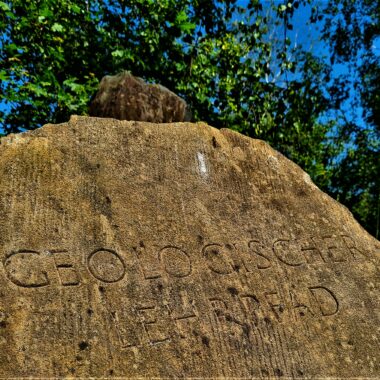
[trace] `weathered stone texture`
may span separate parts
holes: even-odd
[[[102,119],[73,117],[68,124],[46,126],[36,131],[2,138],[0,149],[0,377],[132,377],[143,376],[168,377],[255,377],[259,378],[380,377],[380,301],[379,292],[380,244],[360,227],[348,210],[319,190],[301,169],[261,141],[250,139],[229,130],[218,131],[204,124],[153,124]]]
[[[107,118],[115,118],[121,120],[129,120],[162,123],[191,121],[191,112],[185,101],[174,93],[162,85],[145,83],[141,78],[135,77],[127,71],[121,73],[113,76],[105,76],[100,83],[99,90],[91,103],[89,113],[92,116]]]

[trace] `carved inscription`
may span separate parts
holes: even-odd
[[[128,309],[121,309],[111,313],[112,326],[115,330],[119,339],[121,347],[125,349],[143,346],[152,346],[164,343],[168,343],[175,339],[187,339],[193,335],[193,326],[195,322],[199,320],[198,312],[194,304],[195,300],[190,300],[189,296],[186,291],[182,290],[174,299],[168,301],[163,304],[156,300],[150,300],[145,305],[140,304],[134,305]]]
[[[339,265],[343,263],[366,258],[365,254],[357,248],[353,239],[346,235],[327,235],[320,237],[306,237],[298,239],[292,239],[282,238],[274,240],[271,247],[265,245],[258,240],[250,240],[224,244],[216,242],[205,244],[200,250],[200,256],[209,272],[217,276],[223,276],[238,272],[250,273],[267,270],[276,266],[284,266],[288,268],[300,268],[314,265]],[[78,268],[74,262],[72,254],[64,249],[51,249],[47,251],[41,251],[24,249],[11,252],[4,257],[3,264],[7,278],[15,285],[27,288],[39,288],[57,284],[54,278],[58,277],[58,284],[65,287],[70,286],[79,286],[82,282],[81,274],[88,272],[94,280],[111,284],[126,280],[127,265],[123,253],[109,248],[101,247],[88,254],[85,260],[86,268]],[[197,253],[190,254],[184,248],[173,245],[167,245],[161,248],[146,247],[141,241],[138,249],[131,248],[135,253],[135,258],[139,266],[144,280],[154,280],[165,276],[170,279],[180,279],[192,276],[194,271],[192,259]],[[52,257],[53,263],[47,261]],[[52,273],[52,268],[56,273]]]
[[[150,301],[145,305],[136,305],[126,310],[122,309],[112,314],[113,321],[112,326],[116,331],[122,348],[126,349],[130,348],[168,343],[176,339],[194,339],[194,330],[205,329],[210,318],[216,322],[215,328],[219,328],[224,331],[238,327],[242,332],[243,339],[250,339],[249,331],[255,331],[265,324],[306,322],[311,319],[330,318],[338,313],[340,306],[337,297],[332,290],[325,286],[317,285],[286,292],[274,289],[255,294],[251,292],[246,292],[232,296],[230,289],[211,297],[206,298],[201,294],[197,294],[196,299],[191,299],[186,291],[181,290],[179,296],[175,296],[173,300],[169,300],[163,305],[158,300]],[[203,304],[202,308],[197,306]]]
[[[291,283],[287,289],[282,289],[279,284],[265,291],[265,284],[260,284],[259,290],[254,288],[241,290],[239,276],[258,272],[267,273],[279,266],[294,270],[309,266],[337,265],[356,260],[363,260],[366,256],[349,236],[324,235],[320,237],[305,237],[298,239],[278,238],[268,245],[257,239],[227,243],[215,242],[203,244],[197,252],[188,252],[185,247],[170,244],[159,247],[146,246],[143,242],[127,251],[117,251],[111,248],[101,247],[90,252],[82,259],[63,248],[59,248],[42,251],[24,249],[11,252],[5,256],[2,262],[7,279],[15,286],[32,289],[52,286],[69,287],[78,287],[87,282],[87,277],[110,287],[129,280],[128,271],[132,256],[134,268],[139,268],[142,284],[148,285],[145,289],[152,289],[151,283],[160,280],[168,287],[172,281],[179,285],[168,289],[164,298],[157,298],[153,293],[144,301],[135,303],[131,300],[107,307],[109,326],[123,350],[170,343],[174,340],[190,339],[201,344],[205,344],[197,331],[206,331],[210,319],[216,328],[249,341],[256,330],[267,329],[266,324],[301,323],[316,319],[333,318],[340,310],[340,301],[335,291],[325,284],[313,284],[296,289]],[[184,286],[185,282],[200,269],[193,266],[201,261],[203,271],[219,278],[227,276],[229,282],[237,280],[236,287],[231,284],[224,292],[200,292],[190,296]],[[211,338],[207,337],[207,344],[211,344]]]
[[[266,316],[279,322],[287,320],[291,322],[296,322],[304,319],[330,317],[335,315],[339,312],[340,306],[338,299],[332,290],[324,286],[318,285],[286,292],[275,289],[264,292],[262,294],[248,293],[244,293],[238,296],[246,310],[253,318],[255,322],[265,319]]]

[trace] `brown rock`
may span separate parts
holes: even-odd
[[[379,293],[380,243],[362,229],[347,209],[319,190],[299,167],[261,141],[248,138],[229,130],[218,131],[204,124],[174,124],[168,125],[73,117],[68,124],[48,125],[36,131],[2,138],[0,151],[0,377],[175,377],[313,378],[322,377],[380,377],[380,300]]]
[[[107,118],[111,117],[121,120],[130,120],[163,123],[191,121],[191,113],[189,108],[184,100],[163,86],[155,84],[147,84],[141,78],[135,77],[127,71],[114,76],[104,76],[100,83],[100,88],[90,106],[89,115],[93,116]]]

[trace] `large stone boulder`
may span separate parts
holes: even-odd
[[[380,243],[363,230],[347,209],[319,190],[301,169],[262,141],[250,139],[230,130],[217,130],[204,124],[155,124],[80,117],[73,117],[70,122],[60,125],[47,125],[38,130],[0,139],[0,378],[38,377],[51,378],[175,377],[314,378],[328,377],[351,378],[380,378]]]
[[[91,103],[89,112],[90,116],[109,118],[115,118],[121,120],[129,120],[162,123],[179,122],[190,121],[191,117],[190,109],[184,100],[162,85],[145,83],[141,78],[135,77],[127,71],[121,73],[113,76],[106,76],[101,80],[98,92]]]

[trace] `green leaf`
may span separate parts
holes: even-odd
[[[81,9],[78,5],[74,4],[73,3],[70,7],[73,12],[77,14],[81,13]]]
[[[188,22],[183,22],[185,23],[181,23],[179,26],[182,31],[186,33],[192,32],[195,29],[196,25],[196,24]]]
[[[6,17],[8,17],[10,19],[15,20],[16,18],[16,16],[12,13],[14,12],[8,11],[6,12],[5,13]]]
[[[51,18],[53,16],[53,12],[47,7],[45,8],[44,8],[39,12],[40,14],[40,16],[42,16],[46,18]]]
[[[61,24],[57,23],[54,23],[51,29],[52,31],[57,32],[61,32],[65,29],[64,28]]]
[[[7,3],[0,1],[0,9],[1,9],[6,12],[6,11],[10,11],[11,9]]]
[[[176,23],[179,24],[186,22],[188,19],[188,17],[185,11],[183,10],[177,14],[176,19]]]
[[[114,51],[110,54],[114,57],[120,57],[120,58],[124,56],[124,51],[122,50],[116,50]]]
[[[8,80],[8,75],[6,71],[5,70],[1,70],[3,71],[0,71],[0,81],[4,81]]]
[[[78,93],[82,88],[81,84],[75,83],[76,78],[71,78],[66,80],[63,83],[64,85],[69,87],[72,91]]]
[[[38,97],[42,97],[40,96],[46,97],[48,94],[46,90],[41,88],[41,87],[36,84],[30,82],[26,84],[26,88],[33,93]]]

